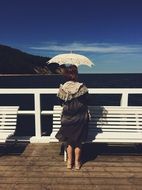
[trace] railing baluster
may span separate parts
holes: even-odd
[[[127,92],[123,92],[121,98],[120,106],[124,106],[124,107],[128,106],[128,93]]]
[[[34,95],[34,99],[35,113],[35,136],[37,137],[41,137],[41,112],[40,97],[40,93],[37,93],[37,91]]]

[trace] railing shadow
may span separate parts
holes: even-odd
[[[0,157],[3,156],[8,156],[6,155],[11,156],[9,155],[14,156],[12,155],[16,156],[20,156],[25,150],[29,143],[27,142],[22,143],[22,142],[17,143],[15,142],[6,142],[1,144],[0,145]]]
[[[110,143],[112,144],[106,143],[95,143],[96,138],[97,140],[97,135],[99,135],[99,133],[103,133],[103,131],[101,127],[101,125],[103,125],[107,124],[107,117],[108,111],[102,106],[97,106],[95,111],[94,107],[92,110],[90,107],[90,113],[92,117],[91,121],[90,119],[90,124],[89,124],[92,131],[89,129],[91,131],[88,133],[88,137],[87,141],[88,143],[83,144],[82,161],[84,163],[88,161],[96,159],[98,155],[135,155],[139,154],[138,155],[142,154],[142,145],[140,144],[125,144],[119,143],[121,144],[116,144]],[[91,142],[94,141],[94,143]],[[91,133],[92,132],[92,135]]]

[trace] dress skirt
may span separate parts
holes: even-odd
[[[60,141],[64,141],[73,146],[80,146],[82,142],[86,140],[87,136],[88,126],[88,120],[89,122],[88,115],[88,108],[87,104],[83,104],[85,103],[79,100],[81,99],[77,98],[70,101],[64,103],[61,118],[61,127],[56,136]]]

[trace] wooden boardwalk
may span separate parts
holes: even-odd
[[[96,144],[92,145],[84,145],[84,163],[80,171],[70,170],[66,169],[66,165],[63,161],[63,156],[59,155],[60,149],[60,144],[18,144],[16,145],[9,145],[8,147],[0,146],[0,190],[142,190],[142,152],[138,150],[133,146],[109,146]]]

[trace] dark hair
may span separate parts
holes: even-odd
[[[73,81],[77,81],[78,77],[78,70],[76,65],[71,65],[67,67],[65,71],[64,75],[66,79],[66,80],[71,81],[69,80]]]

